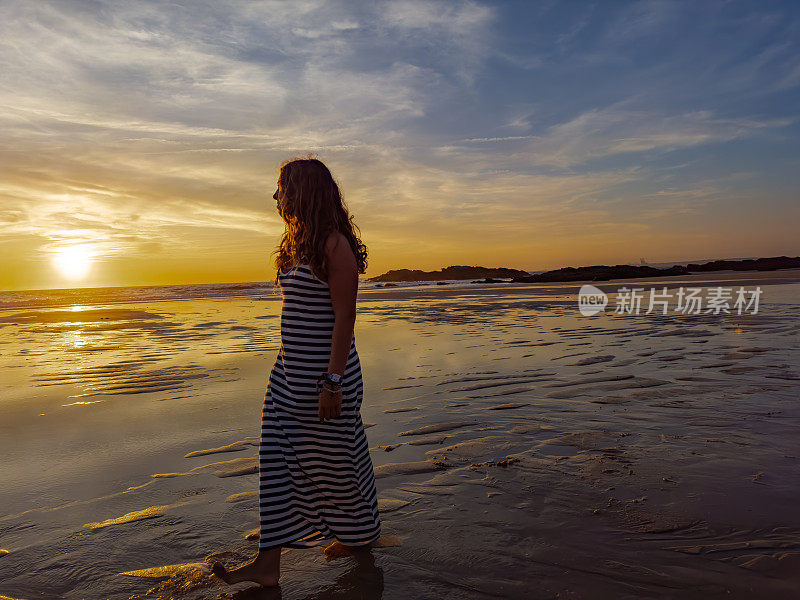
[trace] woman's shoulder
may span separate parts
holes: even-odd
[[[349,270],[355,267],[357,269],[356,257],[347,237],[338,230],[329,234],[326,240],[325,248],[325,252],[328,265],[333,267],[336,270],[344,269]]]
[[[334,230],[329,233],[326,239],[325,246],[325,250],[326,254],[330,255],[338,250],[341,250],[343,243],[345,248],[349,247],[347,239],[345,235],[339,231]]]

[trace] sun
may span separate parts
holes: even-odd
[[[53,261],[56,267],[63,276],[75,280],[84,278],[88,273],[91,267],[93,256],[85,246],[71,246],[58,249],[53,257]]]

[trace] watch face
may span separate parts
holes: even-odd
[[[327,379],[332,382],[334,383],[338,383],[342,381],[342,376],[338,374],[327,374]]]

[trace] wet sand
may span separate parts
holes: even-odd
[[[324,556],[321,550],[284,550],[281,592],[255,593],[252,585],[225,586],[207,574],[210,559],[236,565],[257,550],[257,451],[260,413],[268,374],[279,348],[279,302],[271,298],[168,301],[0,311],[0,451],[3,457],[3,485],[0,491],[0,595],[12,598],[570,598],[800,598],[800,426],[798,341],[800,273],[784,272],[734,273],[596,284],[609,292],[625,285],[761,285],[763,293],[757,315],[579,315],[574,284],[451,286],[420,290],[384,289],[360,292],[356,336],[366,386],[362,410],[377,478],[384,537],[369,556]]]

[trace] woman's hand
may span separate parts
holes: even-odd
[[[320,422],[324,422],[325,419],[331,419],[339,417],[341,413],[342,399],[343,394],[341,389],[333,392],[323,388],[319,395],[319,416]]]

